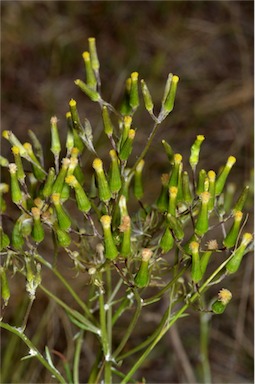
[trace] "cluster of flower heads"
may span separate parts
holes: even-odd
[[[1,252],[15,251],[21,252],[32,244],[36,248],[45,238],[46,227],[52,231],[57,245],[68,249],[72,242],[72,232],[82,236],[90,231],[90,235],[103,243],[103,256],[101,262],[123,258],[127,260],[140,256],[142,260],[134,275],[133,283],[142,288],[150,284],[151,260],[169,252],[176,246],[180,249],[184,259],[191,263],[191,277],[193,282],[197,284],[202,280],[212,253],[221,250],[228,250],[228,256],[233,255],[225,266],[228,273],[236,272],[253,236],[249,233],[244,233],[239,241],[243,218],[242,212],[248,191],[246,186],[232,209],[224,217],[223,207],[220,201],[230,171],[236,160],[233,156],[229,156],[226,163],[217,174],[213,171],[197,170],[201,145],[204,140],[204,135],[198,135],[192,146],[189,160],[192,176],[183,168],[182,155],[174,152],[169,144],[163,139],[162,143],[169,161],[169,173],[162,175],[161,180],[162,187],[158,199],[149,207],[142,205],[139,220],[143,222],[143,232],[147,224],[147,234],[139,236],[135,228],[135,218],[130,217],[127,205],[132,180],[133,194],[140,203],[144,194],[143,176],[144,158],[148,148],[143,151],[133,166],[129,166],[136,130],[133,126],[133,115],[139,106],[138,73],[134,71],[127,81],[123,103],[119,113],[101,98],[101,83],[99,73],[99,67],[94,38],[89,38],[89,52],[83,52],[87,81],[76,80],[75,84],[93,101],[100,104],[104,132],[109,139],[110,147],[109,155],[110,165],[107,173],[102,160],[94,149],[92,128],[88,119],[82,125],[75,100],[70,100],[66,119],[68,128],[65,149],[65,156],[60,160],[62,150],[60,142],[57,117],[51,117],[51,151],[54,157],[54,165],[47,171],[44,166],[42,146],[34,134],[30,132],[32,143],[21,143],[12,131],[5,130],[2,135],[10,143],[13,156],[13,163],[1,157],[1,165],[9,168],[10,184],[1,183],[0,190],[1,213],[5,214],[6,206],[4,195],[10,190],[12,202],[19,208],[20,214],[13,226],[11,235],[7,235],[1,225]],[[167,79],[160,112],[156,117],[153,111],[154,107],[151,96],[145,81],[141,79],[141,86],[145,107],[155,123],[150,138],[152,138],[160,124],[173,109],[178,80],[178,76],[170,74]],[[211,231],[210,218],[218,215],[220,223],[232,219],[232,225],[223,238],[220,247],[214,239],[208,242],[207,249],[203,250],[202,239]],[[82,165],[82,157],[85,150],[89,151],[95,156],[91,166],[93,170],[89,191],[85,189],[86,179]],[[84,215],[86,227],[84,231],[75,227],[75,216],[66,210],[65,203],[74,197],[78,211]],[[192,230],[192,236],[187,240],[185,233],[185,226]],[[29,172],[24,172],[24,162],[32,167]],[[6,281],[3,267],[1,271],[2,280]],[[112,121],[111,114],[115,115],[117,126]],[[227,303],[220,298],[221,306]]]

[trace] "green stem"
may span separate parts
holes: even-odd
[[[141,311],[142,303],[141,298],[139,295],[137,290],[135,289],[133,290],[135,298],[137,302],[137,304],[135,312],[131,321],[120,343],[116,350],[115,350],[113,354],[113,358],[115,359],[122,350],[126,344],[131,334],[134,329],[139,316]]]
[[[171,327],[182,315],[189,307],[193,303],[199,298],[201,293],[205,291],[208,285],[214,278],[225,266],[232,256],[231,256],[221,264],[212,274],[205,282],[201,287],[199,291],[195,292],[190,299],[188,303],[187,303],[177,312],[169,323],[165,325],[165,326],[158,335],[153,342],[144,352],[141,356],[136,362],[131,369],[126,375],[124,380],[121,381],[121,384],[126,384],[130,379],[143,363],[144,361],[157,344],[168,331]]]
[[[53,366],[47,362],[47,361],[34,345],[20,329],[3,322],[0,322],[0,327],[1,327],[16,335],[17,336],[22,339],[23,342],[27,345],[29,349],[29,353],[34,355],[47,370],[52,373],[53,376],[57,379],[59,383],[66,384],[66,381],[57,369]]]
[[[66,280],[59,271],[55,268],[41,256],[37,254],[35,254],[35,259],[48,268],[54,273],[66,288],[75,300],[80,306],[84,311],[88,317],[93,318],[92,314],[91,313],[86,305],[80,298]]]
[[[202,312],[200,314],[200,351],[201,361],[203,376],[203,382],[206,384],[210,384],[211,382],[211,376],[210,365],[208,356],[208,352],[209,330],[209,322],[211,315],[210,313]]]
[[[73,373],[73,377],[74,383],[79,383],[79,367],[81,351],[83,340],[84,335],[84,331],[82,330],[81,330],[78,337],[76,341],[75,353],[74,356]]]

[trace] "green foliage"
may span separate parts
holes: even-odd
[[[205,136],[199,135],[191,146],[190,169],[184,169],[183,156],[175,152],[166,141],[162,140],[169,172],[158,177],[162,187],[159,195],[153,203],[147,203],[144,197],[147,183],[143,180],[147,165],[144,159],[161,124],[173,109],[179,77],[169,73],[158,117],[154,114],[152,97],[145,81],[141,79],[141,88],[145,107],[152,119],[152,128],[147,141],[136,159],[132,155],[132,150],[136,143],[136,137],[143,128],[133,128],[133,117],[140,109],[138,72],[133,72],[126,83],[123,102],[119,111],[102,98],[99,65],[94,38],[89,38],[89,52],[83,52],[87,82],[76,80],[75,84],[94,102],[99,104],[99,115],[102,119],[102,134],[107,139],[110,167],[105,167],[94,146],[93,130],[88,119],[82,125],[74,99],[69,102],[70,112],[66,114],[67,126],[66,148],[61,148],[56,116],[51,119],[51,150],[54,162],[48,171],[44,168],[42,156],[38,156],[38,143],[34,133],[32,143],[21,144],[12,131],[4,131],[3,136],[11,145],[15,163],[9,163],[10,179],[10,195],[18,213],[9,236],[1,226],[1,253],[3,260],[1,270],[3,307],[7,306],[10,296],[9,286],[12,282],[8,280],[11,273],[23,274],[30,305],[21,327],[24,331],[37,289],[41,289],[67,313],[69,320],[80,329],[75,350],[74,365],[71,369],[65,362],[60,373],[54,365],[48,348],[44,357],[23,334],[2,321],[1,326],[21,338],[35,353],[30,357],[36,357],[55,377],[58,382],[79,383],[80,346],[85,332],[90,332],[99,344],[96,360],[87,378],[89,383],[100,383],[104,374],[105,383],[115,382],[119,376],[122,384],[130,382],[151,351],[175,322],[197,301],[197,310],[223,314],[227,303],[218,300],[210,307],[210,296],[209,285],[216,284],[228,275],[237,271],[243,257],[250,249],[252,235],[246,233],[240,242],[242,211],[247,193],[247,187],[232,209],[225,211],[223,207],[228,205],[224,191],[228,175],[235,162],[235,157],[231,156],[220,173],[198,169],[201,145]],[[166,297],[168,307],[157,327],[146,342],[121,354],[147,306]],[[86,286],[88,299],[93,295],[97,303],[92,312],[90,300],[84,301],[59,271],[63,250],[69,256],[74,268],[74,275],[82,272],[91,283]],[[41,276],[42,269],[48,269],[65,287],[81,310],[75,311],[46,287],[47,283]],[[132,317],[125,334],[116,346],[115,338],[116,332],[115,323],[122,320],[128,309],[132,309]],[[140,356],[128,371],[119,363],[138,352]],[[8,185],[1,193],[2,214],[7,216],[9,207],[4,203],[9,189]],[[55,252],[51,257],[45,253],[42,245],[51,242]],[[128,214],[133,197],[140,208],[132,215]],[[90,164],[83,164],[88,152],[94,158]],[[222,235],[215,237],[215,228],[222,227]],[[226,235],[226,222],[232,222],[232,226]],[[220,264],[217,259],[220,252],[224,255]],[[87,175],[84,171],[85,166],[92,171]],[[214,266],[212,271],[208,271],[210,263]],[[77,221],[81,215],[84,221]],[[4,161],[1,166],[9,165]]]

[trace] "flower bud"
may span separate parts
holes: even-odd
[[[23,146],[25,149],[29,158],[31,159],[32,167],[35,178],[40,181],[43,181],[45,178],[46,173],[42,167],[39,161],[36,157],[33,150],[32,145],[29,143],[27,142],[23,144]]]
[[[51,196],[51,200],[54,205],[55,210],[59,226],[59,228],[63,230],[67,230],[69,229],[71,225],[71,221],[69,217],[65,211],[60,201],[60,193],[53,193]]]
[[[209,224],[208,205],[210,198],[210,193],[208,192],[202,192],[200,196],[201,202],[200,210],[198,216],[195,226],[195,233],[200,236],[204,235],[208,230]]]
[[[96,102],[100,100],[100,96],[99,93],[94,90],[93,90],[87,85],[82,81],[79,79],[78,79],[73,82],[82,90],[80,91],[84,92],[92,101]]]
[[[135,277],[135,283],[138,288],[142,288],[147,287],[150,281],[149,265],[149,261],[151,258],[153,253],[150,249],[146,248],[145,247],[142,251],[142,259],[139,270]]]
[[[10,240],[7,234],[4,233],[2,226],[0,226],[0,252],[4,249],[8,247],[10,243]]]
[[[122,127],[122,130],[120,140],[118,145],[119,147],[119,151],[122,148],[124,143],[128,137],[129,132],[131,127],[132,121],[132,117],[130,116],[124,116]]]
[[[212,170],[211,169],[208,173],[208,177],[209,185],[208,191],[210,194],[210,199],[208,205],[208,209],[210,213],[213,210],[215,202],[215,187],[216,173]]]
[[[124,257],[129,257],[131,254],[131,220],[129,216],[124,216],[122,219],[121,224],[119,227],[120,232],[124,233],[123,234],[122,238],[121,249],[120,254]]]
[[[201,272],[202,278],[204,275],[204,274],[206,271],[210,258],[212,254],[212,250],[207,250],[209,251],[206,251],[202,253],[200,262]]]
[[[91,61],[90,54],[88,51],[84,51],[82,55],[84,60],[86,73],[86,80],[88,87],[95,91],[96,91],[97,82],[94,71],[93,70]]]
[[[179,77],[175,75],[172,75],[172,77],[170,73],[170,75],[168,78],[167,86],[169,87],[169,78],[170,80],[170,86],[169,91],[163,101],[162,109],[165,115],[169,113],[173,110],[176,93],[177,89],[177,85],[179,81]]]
[[[195,171],[197,165],[199,160],[200,149],[201,145],[205,138],[203,135],[197,135],[197,137],[194,143],[191,148],[191,152],[189,160],[189,162],[193,171]]]
[[[123,195],[121,195],[119,200],[119,204],[121,220],[122,221],[125,216],[129,216],[128,213],[126,202],[126,197]]]
[[[3,167],[8,167],[9,166],[9,162],[8,159],[1,155],[0,156],[0,166]]]
[[[168,210],[169,192],[168,194],[169,188],[168,189],[169,179],[169,175],[165,173],[166,174],[162,174],[161,179],[161,181],[162,185],[160,194],[156,202],[156,204],[160,212],[165,212]]]
[[[200,262],[199,247],[199,243],[195,241],[192,241],[189,246],[191,252],[192,258],[192,265],[191,276],[194,283],[196,284],[201,280],[202,276],[202,274]]]
[[[20,204],[22,200],[22,193],[18,182],[17,173],[17,167],[15,163],[10,163],[9,165],[9,169],[11,180],[11,195],[13,203],[18,204]]]
[[[70,162],[70,159],[67,158],[63,158],[62,161],[62,165],[60,170],[52,187],[52,193],[61,193],[64,185],[65,179]]]
[[[3,194],[7,193],[9,190],[9,185],[5,183],[0,183],[0,214],[4,213],[6,210],[7,206],[6,202],[3,197]]]
[[[116,151],[113,148],[111,151],[110,149],[111,164],[109,174],[109,186],[112,193],[114,194],[118,193],[121,188],[122,184],[120,172],[119,162]]]
[[[20,150],[18,146],[14,146],[11,148],[14,156],[14,160],[17,167],[17,177],[19,181],[23,184],[25,179],[25,175],[24,171],[20,154]]]
[[[68,233],[60,228],[58,226],[56,229],[56,234],[58,245],[65,248],[69,246],[71,242],[71,239]]]
[[[253,238],[252,234],[248,233],[245,233],[242,238],[241,244],[239,246],[232,254],[232,257],[226,265],[226,269],[229,274],[234,273],[239,269],[242,259],[245,253],[247,247],[251,242]]]
[[[103,106],[102,111],[102,117],[103,121],[104,129],[105,134],[109,137],[111,137],[113,133],[113,125],[111,121],[108,109],[106,106]]]
[[[192,201],[193,200],[190,187],[190,183],[189,176],[187,171],[184,171],[182,175],[182,183],[183,197],[183,201],[186,203],[190,204]]]
[[[7,306],[10,296],[10,291],[5,268],[2,266],[0,266],[0,270],[1,284],[1,294],[2,298],[4,301],[4,306]]]
[[[171,232],[167,226],[166,228],[163,235],[160,240],[160,242],[159,244],[162,250],[162,253],[166,253],[170,251],[173,248],[174,244],[174,239]]]
[[[144,102],[146,110],[151,114],[153,113],[153,103],[151,95],[149,90],[144,80],[142,78],[141,82],[141,86]]]
[[[94,37],[90,37],[89,39],[88,37],[89,49],[92,69],[97,72],[99,70],[100,66],[100,64],[98,58],[96,46],[96,39]]]
[[[107,215],[105,215],[101,217],[100,221],[102,225],[103,229],[104,237],[105,257],[108,259],[112,260],[116,258],[118,255],[118,251],[115,244],[112,236],[111,227],[111,220],[112,220],[111,216]]]
[[[235,205],[233,209],[233,213],[235,213],[237,211],[242,211],[243,208],[247,199],[249,191],[249,186],[245,186]]]
[[[169,197],[168,214],[169,212],[172,216],[176,216],[177,198],[178,188],[174,186],[173,186],[169,188]]]
[[[122,161],[127,161],[131,153],[133,148],[133,144],[134,138],[136,133],[134,129],[130,129],[128,135],[128,136],[120,150],[119,157]]]
[[[164,140],[162,140],[162,143],[167,156],[170,163],[173,164],[174,164],[174,152],[171,146]]]
[[[91,204],[85,192],[80,184],[77,179],[72,175],[68,175],[65,180],[67,184],[71,186],[75,191],[75,195],[78,208],[81,212],[87,213],[89,212],[91,208]]]
[[[212,304],[212,311],[216,314],[222,314],[225,310],[226,307],[232,298],[232,293],[228,290],[223,288],[219,291],[218,295],[218,299]]]
[[[49,198],[51,196],[52,192],[53,182],[54,184],[55,178],[55,169],[52,167],[51,167],[48,172],[48,174],[44,185],[42,190],[42,194],[44,198]]]
[[[130,105],[130,98],[131,82],[131,78],[129,78],[126,80],[124,96],[120,109],[120,111],[123,116],[129,115],[132,113],[132,109]]]
[[[107,203],[111,198],[111,192],[107,181],[105,175],[103,168],[103,164],[101,159],[97,158],[93,161],[92,167],[95,169],[97,182],[99,194],[99,199],[104,202]]]
[[[130,98],[130,105],[134,111],[136,109],[139,105],[138,84],[138,72],[135,72],[131,73],[131,81]]]
[[[54,157],[58,159],[61,149],[61,147],[59,135],[57,124],[57,120],[58,121],[56,116],[53,116],[50,121],[51,125],[51,152],[53,153]]]
[[[225,185],[226,180],[229,174],[231,169],[235,163],[236,162],[236,158],[234,156],[230,156],[228,159],[226,164],[216,179],[215,190],[216,196],[220,195]]]
[[[9,141],[12,146],[17,146],[19,148],[20,154],[23,157],[28,158],[27,153],[27,152],[21,143],[13,133],[12,131],[8,130],[4,130],[2,133],[2,135],[5,139]]]
[[[178,240],[182,240],[184,237],[183,225],[182,225],[181,221],[172,215],[168,213],[167,216],[167,222],[169,226],[173,231],[175,236],[177,239]]]
[[[18,250],[21,250],[24,244],[24,240],[22,235],[21,232],[21,226],[19,218],[14,225],[12,232],[11,240],[12,244],[13,247]]]
[[[234,221],[228,233],[223,241],[223,244],[228,248],[229,248],[233,247],[236,243],[239,234],[243,213],[240,211],[236,211],[234,214]]]
[[[173,169],[172,169],[169,181],[169,187],[175,186],[173,187],[178,187],[178,184],[180,172],[179,172],[182,161],[182,155],[180,154],[175,154],[174,157],[174,162]]]
[[[139,200],[143,197],[144,192],[142,178],[142,173],[145,162],[142,158],[137,165],[135,170],[134,179],[134,193],[135,197]]]
[[[203,169],[201,169],[198,174],[198,180],[196,189],[196,193],[198,196],[203,192],[205,192],[205,182],[207,175],[206,171]]]
[[[40,243],[44,238],[44,230],[41,221],[41,213],[40,209],[36,207],[32,207],[31,210],[32,216],[33,214],[33,226],[31,235],[35,241],[35,242]]]

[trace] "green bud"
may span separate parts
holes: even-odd
[[[65,211],[60,201],[60,193],[53,193],[51,196],[52,203],[54,204],[55,209],[58,222],[59,226],[59,228],[63,230],[67,230],[69,229],[71,225],[71,221],[69,217]]]
[[[183,227],[181,221],[172,215],[168,213],[167,216],[167,222],[170,228],[173,230],[174,234],[177,239],[177,240],[181,240],[184,238],[184,234]]]
[[[172,171],[170,176],[169,183],[169,187],[175,186],[173,187],[178,187],[179,176],[180,174],[180,169],[182,162],[182,155],[180,154],[175,154],[174,157],[174,163]]]
[[[98,187],[99,195],[100,200],[106,203],[111,199],[111,192],[107,181],[105,175],[103,168],[103,164],[101,159],[97,158],[93,161],[92,167],[95,169],[97,182]]]
[[[126,197],[123,195],[121,195],[119,200],[119,204],[121,220],[122,221],[125,216],[129,216],[126,203]]]
[[[112,149],[109,153],[110,153],[111,159],[111,164],[109,174],[109,186],[112,193],[114,194],[118,193],[121,188],[122,184],[120,172],[119,162],[116,151]]]
[[[212,311],[216,314],[221,314],[225,311],[226,307],[232,298],[232,293],[228,290],[223,288],[223,289],[220,290],[218,294],[218,298],[212,305]]]
[[[22,214],[19,218],[20,232],[23,237],[26,237],[30,235],[32,231],[32,221],[31,216],[30,216],[25,213],[26,214]]]
[[[132,113],[132,109],[130,105],[130,96],[131,82],[131,78],[129,78],[126,80],[124,96],[120,109],[121,114],[125,116],[128,115],[129,115]]]
[[[98,58],[96,46],[96,39],[94,37],[90,37],[89,39],[88,37],[89,48],[91,61],[91,65],[94,71],[98,71],[100,67],[100,64]]]
[[[132,121],[132,117],[130,116],[125,116],[123,120],[122,129],[120,140],[118,145],[119,149],[120,150],[123,146],[124,142],[127,140],[129,132],[131,127]]]
[[[239,233],[243,215],[244,214],[240,211],[236,211],[234,214],[234,221],[228,233],[223,241],[223,244],[228,248],[234,247],[238,238]]]
[[[208,191],[210,194],[210,199],[208,205],[208,209],[210,213],[214,208],[215,200],[215,187],[216,173],[212,170],[211,169],[208,173],[209,186]]]
[[[121,249],[120,254],[124,257],[129,257],[131,254],[131,221],[129,216],[123,216],[121,223],[121,224],[119,227],[120,232],[124,233],[123,234],[122,238]]]
[[[69,103],[70,110],[72,119],[73,127],[74,129],[79,131],[81,127],[81,124],[77,108],[77,104],[75,100],[73,99],[71,99]]]
[[[20,250],[21,250],[24,244],[24,240],[22,235],[21,233],[21,229],[20,220],[18,219],[14,225],[12,232],[12,235],[11,239],[12,245],[15,249]]]
[[[144,192],[142,178],[142,173],[145,162],[142,158],[136,167],[134,177],[134,193],[135,197],[139,200],[143,197]]]
[[[172,76],[167,79],[171,78],[170,88],[168,93],[164,101],[163,102],[163,106],[162,104],[164,114],[168,114],[169,113],[173,110],[176,93],[177,89],[177,85],[179,81],[179,77],[175,75]]]
[[[55,157],[58,157],[61,150],[61,147],[59,135],[57,124],[57,120],[56,116],[53,116],[50,121],[51,125],[51,151]]]
[[[159,244],[162,250],[162,253],[166,253],[172,249],[174,245],[174,239],[171,232],[167,226],[166,228],[163,235],[160,240],[160,242]]]
[[[15,146],[12,147],[12,152],[14,156],[14,160],[17,167],[17,177],[19,181],[23,184],[25,179],[25,175],[23,167],[21,158],[20,153],[19,147]]]
[[[186,203],[190,204],[192,201],[193,200],[190,187],[190,183],[189,176],[187,171],[184,171],[182,175],[182,181],[183,197],[183,201]]]
[[[157,208],[158,208],[160,212],[165,212],[168,210],[169,192],[168,183],[169,185],[169,175],[167,174],[162,174],[161,179],[161,181],[162,185],[160,194],[156,202]]]
[[[127,161],[132,151],[133,147],[133,143],[135,135],[135,133],[136,133],[134,129],[130,129],[128,135],[127,139],[125,141],[122,146],[119,154],[119,158],[123,161]]]
[[[191,148],[191,152],[189,160],[189,162],[193,171],[195,171],[197,165],[199,160],[200,149],[201,145],[205,138],[203,135],[197,135],[197,137],[194,143]]]
[[[0,226],[0,252],[4,249],[8,247],[10,243],[10,240],[7,234],[4,233],[2,226]]]
[[[44,164],[44,160],[43,149],[42,145],[39,140],[35,134],[32,130],[28,130],[29,137],[30,137],[34,148],[36,157],[39,159],[39,163],[42,165]]]
[[[43,226],[41,220],[41,213],[40,209],[36,207],[32,207],[31,212],[33,216],[33,223],[32,234],[31,232],[32,238],[36,241],[34,242],[40,243],[44,238],[44,231]]]
[[[13,203],[18,204],[20,204],[22,200],[22,193],[18,182],[17,173],[17,167],[15,163],[10,163],[9,165],[9,169],[11,180],[11,195]]]
[[[8,282],[6,274],[6,271],[4,267],[0,266],[0,270],[1,284],[1,294],[2,298],[4,301],[4,305],[7,306],[10,296],[10,291]]]
[[[178,188],[173,186],[169,188],[169,197],[168,214],[169,212],[172,216],[176,216],[177,199],[178,189]]]
[[[0,156],[0,166],[3,167],[8,167],[9,166],[9,162],[8,159],[7,159],[1,155]]]
[[[64,247],[64,248],[69,246],[71,242],[71,239],[68,233],[63,230],[59,228],[56,228],[56,234],[58,245]]]
[[[153,253],[150,249],[146,248],[145,247],[142,251],[142,259],[140,267],[136,276],[135,277],[135,283],[138,288],[143,288],[149,285],[150,280],[149,265],[149,260],[150,260]]]
[[[73,175],[68,175],[65,180],[67,184],[71,186],[75,191],[75,195],[78,208],[81,212],[87,213],[89,212],[91,208],[91,204],[84,190],[78,181]]]
[[[226,265],[226,269],[229,274],[236,273],[239,268],[243,257],[245,253],[247,247],[251,242],[253,238],[252,234],[248,233],[245,233],[242,238],[242,239],[241,243],[237,249],[233,251],[232,256],[232,257],[230,260]]]
[[[50,197],[52,193],[52,189],[55,178],[55,169],[52,167],[51,167],[48,172],[48,174],[44,185],[42,190],[42,194],[44,198],[48,198]]]
[[[82,54],[84,60],[86,73],[86,77],[88,88],[89,86],[92,90],[96,91],[97,82],[94,71],[93,70],[90,55],[90,53],[86,51]]]
[[[204,274],[206,271],[210,258],[212,254],[212,250],[208,250],[208,251],[203,252],[201,256],[200,264],[202,277],[204,276]]]
[[[62,165],[60,170],[52,187],[52,193],[61,193],[64,185],[65,179],[70,162],[70,159],[67,158],[63,158],[62,161]]]
[[[233,209],[233,213],[237,212],[238,211],[242,211],[243,208],[247,199],[249,191],[249,186],[245,186],[235,205]]]
[[[170,163],[173,164],[174,164],[174,152],[171,146],[164,140],[162,140],[162,143],[167,156]]]
[[[199,243],[195,241],[192,241],[189,245],[192,257],[192,264],[191,275],[192,279],[195,284],[199,282],[201,280],[202,276],[202,274],[200,262],[199,247]]]
[[[105,134],[109,137],[111,137],[113,133],[113,126],[110,117],[108,109],[106,106],[103,106],[102,111],[102,117],[103,121],[104,129]]]
[[[197,220],[195,226],[195,233],[200,236],[204,235],[208,230],[209,224],[208,205],[210,198],[210,193],[208,192],[203,192],[200,194],[201,204],[201,205]]]
[[[39,161],[36,157],[33,151],[32,145],[31,144],[26,142],[26,143],[22,144],[25,149],[29,158],[31,159],[32,166],[34,175],[37,180],[42,181],[45,179],[46,173],[41,166],[40,162]]]
[[[154,105],[153,104],[151,95],[149,90],[144,80],[142,78],[141,82],[141,86],[144,102],[146,110],[151,114],[153,113],[153,109]]]
[[[82,90],[80,91],[84,92],[92,101],[96,102],[100,100],[100,96],[99,93],[93,90],[87,85],[82,81],[79,79],[78,79],[73,82]]]
[[[131,73],[131,81],[130,98],[130,105],[134,111],[136,109],[139,105],[138,84],[138,72],[135,72]]]
[[[207,175],[206,171],[203,169],[202,168],[199,172],[198,176],[198,180],[197,184],[196,193],[198,196],[203,192],[205,192],[205,182]]]
[[[226,164],[220,173],[217,177],[216,181],[215,190],[216,196],[220,195],[225,185],[226,180],[229,174],[231,169],[235,163],[236,162],[236,158],[234,156],[230,156],[228,159]]]
[[[104,236],[105,256],[107,259],[114,260],[118,255],[118,251],[115,244],[112,236],[111,227],[111,220],[112,220],[111,216],[107,215],[103,215],[100,220],[101,224],[102,224]]]
[[[20,151],[20,155],[25,158],[28,159],[27,152],[23,146],[17,138],[13,133],[12,131],[4,130],[2,133],[2,135],[5,139],[9,141],[12,146],[16,146],[18,147]]]

